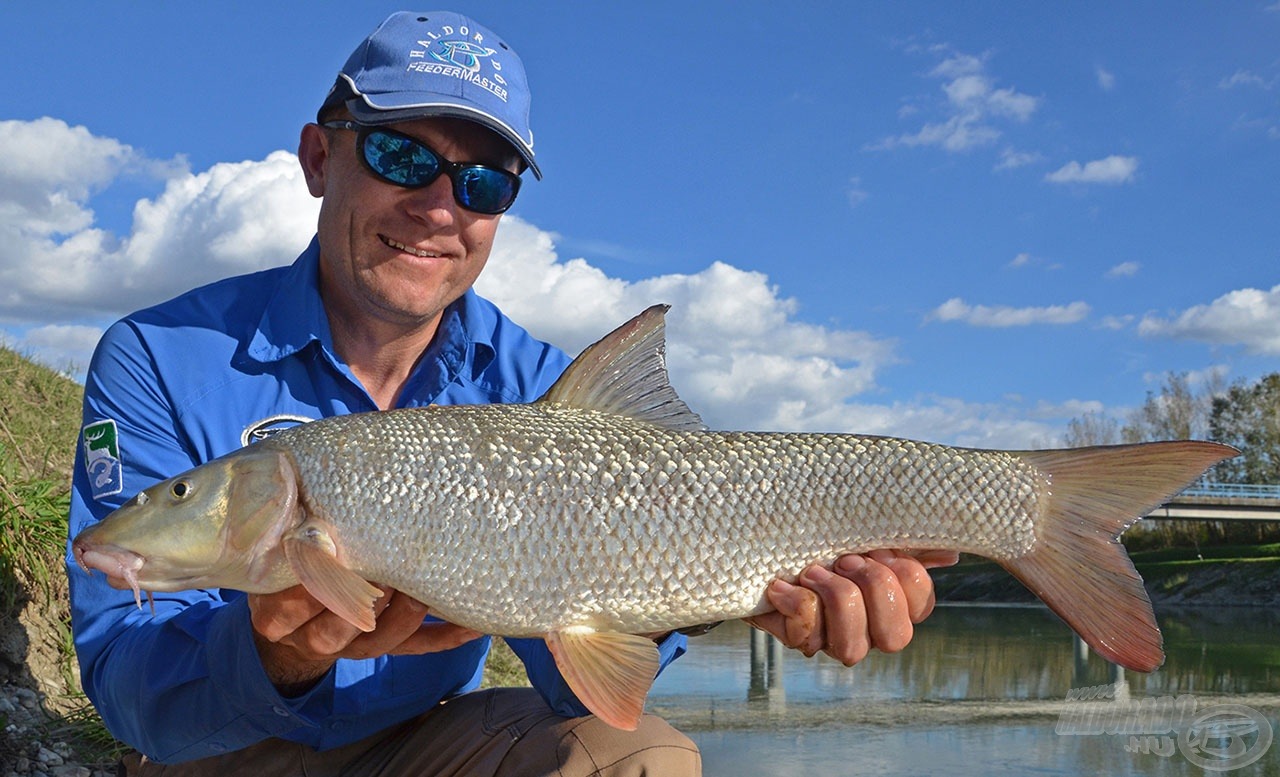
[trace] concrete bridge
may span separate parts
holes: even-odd
[[[1181,492],[1146,517],[1152,519],[1261,521],[1280,521],[1280,485],[1253,485],[1210,482],[1193,486]]]

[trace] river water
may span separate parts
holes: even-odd
[[[851,669],[823,656],[807,659],[795,651],[764,649],[765,639],[757,639],[759,661],[753,676],[751,629],[734,621],[692,641],[692,650],[658,677],[648,707],[670,720],[700,744],[707,777],[891,775],[1199,775],[1280,776],[1280,741],[1268,746],[1268,739],[1280,739],[1280,613],[1260,608],[1184,609],[1159,613],[1168,658],[1161,669],[1149,675],[1122,671],[1096,656],[1082,654],[1070,631],[1042,606],[939,606],[902,654],[875,654]]]

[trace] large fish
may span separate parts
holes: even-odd
[[[442,618],[489,634],[544,637],[569,685],[586,706],[614,727],[635,728],[659,663],[656,645],[639,634],[767,613],[766,587],[774,578],[794,579],[807,565],[877,548],[950,549],[993,558],[1026,584],[1107,660],[1147,672],[1163,663],[1161,636],[1140,578],[1117,539],[1122,531],[1235,449],[1209,442],[1174,442],[1112,447],[1018,452],[964,449],[900,439],[839,434],[709,432],[667,383],[663,340],[665,307],[654,306],[583,352],[548,393],[533,404],[431,407],[339,416],[292,428],[149,488],[73,540],[74,555],[86,570],[99,569],[139,592],[223,587],[267,594],[300,583],[326,606],[363,630],[374,628],[375,580],[413,596]]]

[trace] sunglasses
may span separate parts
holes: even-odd
[[[451,180],[454,197],[461,207],[474,212],[491,215],[505,212],[513,204],[521,184],[520,176],[504,169],[478,164],[461,164],[446,159],[422,142],[394,130],[347,121],[330,121],[321,125],[328,128],[356,131],[357,150],[366,167],[381,180],[405,188],[422,188],[428,186],[443,173]]]

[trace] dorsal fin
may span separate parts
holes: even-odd
[[[664,316],[669,306],[655,304],[583,351],[539,402],[558,403],[632,418],[675,430],[706,430],[702,420],[679,397],[670,385],[665,362],[665,335]]]

